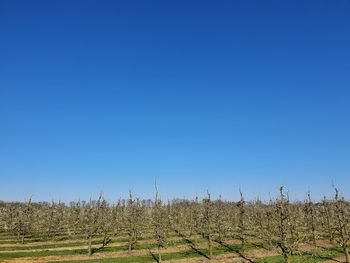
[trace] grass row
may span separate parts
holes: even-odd
[[[311,252],[303,252],[291,257],[291,263],[311,263],[320,262],[338,257],[342,255],[342,250],[338,247],[332,247],[332,248],[316,250]],[[74,250],[48,251],[29,252],[18,252],[0,253],[0,259],[12,259],[26,257],[62,256],[75,255],[87,255],[87,249],[76,249]],[[96,262],[147,262],[155,262],[155,258],[150,255],[146,255],[144,256],[138,256],[120,257],[100,259],[93,259],[74,261],[76,263],[83,262],[87,262],[91,263]],[[192,250],[186,251],[182,251],[171,253],[164,253],[163,258],[165,260],[186,259],[184,258],[202,257],[208,254],[207,249],[201,249],[196,252]],[[21,249],[45,249],[63,247],[61,248],[86,245],[86,242],[80,242],[73,242],[57,244],[51,244],[21,247],[0,247],[0,250],[5,250],[9,251]],[[241,245],[231,245],[228,247],[220,247],[214,248],[214,255],[218,255],[231,252],[232,253],[241,249]],[[99,250],[98,253],[110,252],[127,251],[128,247],[124,244],[119,246],[111,247],[106,247]],[[282,262],[282,256],[274,256],[257,260],[254,262],[261,263],[275,263]],[[154,249],[158,247],[155,243],[149,243],[145,244],[136,245],[135,250],[148,249]],[[169,242],[168,247],[184,244],[186,244],[186,241],[179,239]],[[264,244],[247,244],[243,250],[247,250],[261,247]],[[205,239],[197,239],[192,241],[197,244],[205,242]],[[124,242],[128,239],[122,239],[114,240],[113,243]],[[99,241],[94,241],[95,246]],[[66,262],[72,262],[71,260]]]
[[[292,256],[291,261],[293,263],[314,263],[321,262],[326,260],[333,259],[340,256],[341,254],[339,247],[329,248],[329,249],[313,251],[314,252],[303,252],[298,255]],[[130,263],[156,262],[157,258],[151,255],[147,256],[132,256],[124,258],[116,258],[94,259],[81,260],[69,261],[59,261],[61,263],[66,263],[70,262],[79,263]],[[192,250],[179,252],[167,253],[162,254],[162,259],[165,261],[181,259],[198,258],[208,255],[208,249],[200,249],[198,253]],[[283,262],[282,256],[272,256],[261,259],[256,260],[253,262],[260,263],[278,263]],[[232,248],[218,247],[213,249],[213,255],[217,256],[230,253],[233,253]],[[58,263],[58,261],[52,261],[52,263],[54,262]]]
[[[0,253],[0,259],[9,259],[27,257],[34,257],[55,256],[78,255],[82,255],[87,254],[87,249],[75,249],[73,250],[46,251],[26,252],[23,251],[19,252]],[[97,253],[127,251],[128,251],[128,245],[122,245],[120,246],[115,246],[111,247],[107,246],[103,248],[99,249]],[[157,243],[147,243],[145,244],[140,244],[135,246],[134,250],[151,249],[157,248]],[[170,247],[183,244],[187,242],[181,239],[175,240],[169,241],[167,247]],[[205,239],[199,239],[194,242],[199,243],[205,242]]]
[[[46,251],[26,252],[23,251],[19,252],[0,253],[0,259],[11,259],[27,257],[34,257],[57,256],[80,255],[87,255],[87,249],[75,249],[73,250]],[[128,251],[128,245],[122,245],[120,246],[115,246],[111,247],[107,246],[103,248],[99,249],[97,253]],[[146,243],[144,244],[140,244],[135,246],[134,250],[140,250],[157,249],[157,243]],[[182,239],[178,239],[176,240],[172,240],[168,242],[167,247],[172,247],[174,246],[187,244],[189,242]],[[262,246],[262,244],[255,244],[251,243],[245,245],[244,248],[246,250],[257,248]],[[193,243],[200,244],[206,242],[206,240],[202,238],[194,240],[193,239]],[[239,245],[231,245],[229,249],[237,251],[242,247]]]
[[[343,255],[342,249],[338,246],[334,247],[316,250],[309,252],[301,252],[296,255],[291,256],[291,262],[294,263],[315,263],[324,261],[329,260],[334,260],[334,259]],[[257,260],[256,263],[278,263],[283,262],[283,260],[282,256],[273,256],[271,257],[266,257],[262,259]]]
[[[116,262],[114,263],[137,263],[152,262],[156,262],[157,256],[147,255],[149,256],[131,256],[123,258],[115,258],[95,259],[81,260],[71,261],[73,260],[67,261],[53,261],[51,262],[69,263],[67,262],[82,263],[86,262],[91,263],[97,262],[108,263]],[[183,251],[179,252],[167,253],[162,254],[162,259],[165,261],[181,259],[200,257],[203,257],[208,254],[208,249],[199,249],[198,252],[191,250]],[[217,248],[213,249],[213,254],[215,256],[230,252],[230,249],[222,247]]]

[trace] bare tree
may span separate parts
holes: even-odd
[[[104,247],[111,241],[111,237],[110,237],[112,230],[114,226],[113,217],[113,211],[109,206],[106,200],[102,199],[100,202],[99,206],[99,210],[98,215],[99,213],[99,220],[98,218],[101,233],[103,237],[102,242],[102,247]]]
[[[327,237],[332,245],[334,242],[334,227],[332,223],[333,213],[332,208],[330,202],[326,199],[325,195],[322,201],[322,203],[320,212],[321,214],[321,222],[322,228]]]
[[[213,206],[211,201],[211,197],[209,192],[207,192],[207,198],[203,199],[203,217],[202,215],[203,221],[203,232],[202,230],[203,235],[207,240],[208,243],[209,259],[212,259],[213,255],[213,233],[214,235],[213,228],[213,215],[214,217],[213,210]]]
[[[221,196],[220,196],[218,200],[213,204],[214,206],[214,212],[213,210],[214,216],[214,222],[216,238],[214,239],[219,242],[223,242],[225,238],[228,235],[229,227],[227,215],[226,206],[225,202],[222,201]]]
[[[166,245],[168,233],[168,222],[169,224],[168,214],[166,209],[163,205],[158,191],[157,186],[155,186],[156,190],[156,194],[154,204],[154,206],[152,210],[152,221],[154,236],[156,240],[158,251],[158,263],[162,262],[162,256],[161,252],[162,248]]]
[[[17,240],[23,245],[25,241],[25,237],[31,233],[33,220],[33,211],[32,202],[30,198],[29,201],[25,204],[18,204],[10,208],[10,216],[11,224],[10,228],[17,236]]]
[[[69,208],[69,212],[67,216],[67,231],[69,236],[75,236],[81,233],[80,224],[80,220],[81,206],[81,202],[79,201],[77,202],[71,202]]]
[[[298,247],[298,245],[301,240],[298,231],[298,219],[295,215],[293,218],[292,208],[289,201],[289,197],[284,194],[283,187],[280,187],[280,196],[276,204],[277,228],[277,235],[279,239],[277,245],[281,250],[285,263],[290,263],[290,257],[294,254]]]
[[[125,218],[124,222],[125,226],[125,230],[127,233],[129,239],[128,244],[128,248],[129,254],[131,253],[140,238],[141,238],[143,230],[144,218],[145,220],[144,213],[145,215],[144,210],[139,198],[134,198],[131,192],[129,194],[129,198],[127,202],[127,204]]]
[[[93,254],[92,243],[92,239],[97,233],[101,226],[99,221],[100,217],[100,211],[102,204],[104,200],[102,195],[102,193],[97,201],[93,201],[91,200],[87,203],[83,203],[83,204],[80,211],[79,220],[80,228],[83,233],[85,236],[88,242],[88,253],[90,256]]]
[[[123,232],[123,228],[125,213],[126,208],[125,207],[125,200],[123,200],[119,199],[117,203],[111,208],[111,219],[113,235],[115,237],[122,233]]]
[[[44,223],[46,227],[46,235],[48,238],[52,238],[57,235],[62,231],[64,230],[64,204],[59,201],[58,203],[52,202],[50,206],[48,206],[48,210],[46,214],[41,215],[44,216],[46,220],[44,220]]]
[[[335,221],[336,229],[336,234],[338,241],[343,249],[347,263],[350,263],[349,249],[350,241],[349,230],[350,215],[345,202],[344,198],[339,195],[339,192],[337,188],[333,188],[335,189],[335,211],[336,223]]]
[[[240,190],[240,200],[237,205],[238,205],[239,210],[238,233],[238,237],[241,242],[241,252],[244,253],[245,246],[246,242],[246,232],[245,215],[246,211],[245,206],[245,201],[243,195],[243,194]]]
[[[310,190],[307,195],[308,197],[308,198],[305,205],[305,211],[304,209],[306,221],[308,228],[308,229],[311,234],[312,242],[315,247],[317,246],[316,226],[316,217],[315,206],[312,201],[311,199],[311,195]]]
[[[273,212],[272,210],[273,206],[271,200],[269,205],[263,204],[259,199],[252,204],[252,224],[251,228],[254,230],[255,229],[254,233],[256,233],[256,236],[268,244],[268,248],[271,249],[273,248],[273,223],[272,216]]]

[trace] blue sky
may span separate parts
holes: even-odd
[[[193,197],[196,193],[203,195],[208,188],[216,197],[221,193],[225,199],[237,199],[239,186],[249,199],[256,196],[268,198],[268,192],[275,193],[280,185],[286,185],[293,198],[304,199],[306,191],[311,190],[316,198],[331,194],[333,181],[349,198],[350,171],[350,1],[246,1],[18,1],[0,0],[0,175],[1,183],[0,200],[23,200],[31,196],[36,200],[91,198],[101,191],[112,200],[126,195],[129,189],[146,198],[153,196],[155,177],[164,197]]]

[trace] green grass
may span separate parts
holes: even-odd
[[[150,255],[148,256],[133,256],[116,258],[96,259],[81,260],[73,261],[72,260],[68,261],[59,261],[62,263],[74,262],[75,263],[87,263],[85,262],[92,263],[98,262],[107,263],[111,262],[122,263],[127,263],[136,262],[134,263],[143,262],[155,262],[155,259]],[[201,257],[205,258],[209,253],[208,249],[198,249],[198,252],[191,250],[177,252],[169,253],[162,253],[162,260],[171,260]],[[229,253],[235,253],[231,250],[239,249],[241,246],[230,246],[230,248],[220,247],[213,248],[213,255],[216,256]],[[249,244],[244,248],[247,250],[256,248],[256,244]],[[204,238],[201,242],[205,242]],[[145,247],[149,245],[148,243]]]
[[[87,242],[70,242],[68,243],[61,243],[42,245],[24,246],[18,246],[4,247],[0,247],[0,251],[6,251],[23,250],[42,249],[58,248],[73,247],[79,246],[83,246],[87,244]],[[102,243],[99,241],[93,241],[92,244],[97,244]]]
[[[68,255],[87,254],[87,249],[76,249],[74,250],[51,251],[44,251],[46,250],[35,252],[23,252],[25,251],[18,252],[0,253],[0,259],[9,259],[27,257],[34,257],[53,256]],[[122,246],[109,247],[107,246],[103,248],[98,250],[96,253],[125,251],[129,250],[127,245],[120,245]],[[153,243],[148,243],[146,244],[141,244],[135,246],[134,250],[149,249],[153,249],[157,247],[157,244]],[[178,240],[174,240],[168,243],[168,247],[183,244],[186,242],[180,239]],[[197,243],[203,242],[203,240],[196,240]],[[21,247],[17,247],[17,249],[21,249]],[[40,247],[39,245],[34,248]],[[66,246],[69,247],[69,245]]]
[[[26,257],[32,257],[57,256],[74,255],[78,255],[87,254],[87,249],[77,249],[73,250],[51,251],[44,251],[46,250],[35,252],[23,252],[25,251],[18,252],[0,253],[0,259],[10,259]],[[114,252],[123,251],[128,251],[128,245],[120,245],[122,246],[108,247],[108,246],[98,250],[96,253]],[[146,244],[142,244],[135,246],[134,250],[138,250],[145,249],[143,250],[152,249],[157,249],[157,243],[148,243]],[[226,251],[239,250],[241,246],[235,245],[230,247],[230,249],[222,247],[223,248],[218,248],[214,249],[214,253],[218,253],[221,251]],[[170,247],[178,245],[186,244],[187,242],[181,239],[176,240],[172,240],[168,242],[167,247]],[[204,239],[193,240],[194,244],[199,244],[207,241]],[[247,244],[246,249],[251,249],[256,248],[255,244]],[[203,253],[207,253],[206,250],[198,250]],[[178,254],[183,254],[180,252],[175,254],[171,256],[175,256]],[[190,252],[182,252],[187,254]],[[21,250],[21,247],[17,248]],[[41,246],[36,246],[37,248]],[[199,254],[194,252],[192,253]],[[67,247],[69,246],[67,243]]]
[[[83,260],[71,261],[73,260],[67,261],[58,261],[61,263],[66,263],[70,262],[79,263],[87,263],[85,262],[92,263],[98,262],[107,263],[113,262],[120,263],[132,263],[151,262],[155,262],[155,259],[150,255],[148,256],[132,256],[120,258],[93,259]],[[201,249],[199,250],[203,255],[200,254],[192,250],[189,250],[180,252],[166,253],[162,254],[162,258],[164,261],[167,260],[172,260],[190,258],[200,257],[204,258],[203,254],[204,255],[207,255],[209,250],[205,249]],[[213,250],[213,254],[215,255],[219,255],[230,252],[228,249],[224,248],[214,248]],[[51,261],[54,262],[58,262],[56,261]]]
[[[22,252],[4,253],[0,253],[0,260],[3,259],[10,259],[26,257],[34,257],[53,256],[73,255],[82,254],[86,254],[88,250],[84,249],[79,249],[77,250],[73,250],[53,251],[49,251],[29,252]]]
[[[32,244],[32,246],[19,246],[21,247],[16,246],[10,247],[12,249],[5,249],[4,247],[0,247],[0,251],[6,250],[27,249],[26,247],[31,247],[30,249],[50,248],[52,244],[54,248],[59,247],[66,247],[66,245],[64,244],[73,244],[73,246],[77,246],[86,244],[86,242],[84,241],[73,241],[78,239],[84,240],[86,238],[82,237],[73,237],[71,238],[65,238],[45,239],[38,239],[40,238],[35,239],[31,239],[25,240],[25,244]],[[50,242],[52,243],[56,241],[56,242],[63,241],[70,241],[68,240],[72,240],[72,242],[68,243],[61,243],[42,245],[35,245],[36,242]],[[2,240],[1,239],[0,244],[19,244],[18,240],[13,239],[8,241]],[[121,238],[117,239],[113,239],[110,243],[126,242],[129,240],[126,238]],[[101,240],[96,240],[92,241],[97,244],[102,242],[102,237]],[[44,247],[47,246],[49,247]]]
[[[20,246],[0,247],[0,251],[11,251],[7,253],[0,253],[0,261],[6,259],[13,259],[26,257],[37,258],[35,257],[56,256],[85,255],[87,254],[87,249],[64,250],[66,247],[87,246],[87,242],[79,241],[74,241],[67,243],[63,243],[40,245],[35,245],[33,238],[29,241],[33,241],[33,245],[27,246]],[[302,252],[291,257],[291,263],[313,263],[320,262],[338,257],[342,255],[342,251],[340,247],[331,247],[333,248],[319,249],[309,252]],[[74,261],[74,263],[84,262],[95,263],[100,262],[107,263],[111,262],[124,263],[155,262],[156,260],[150,255],[122,257],[99,259],[91,259]],[[207,249],[199,249],[196,251],[189,249],[190,250],[162,254],[163,260],[170,260],[192,258],[197,257],[205,258],[205,256],[209,254]],[[242,250],[241,244],[234,244],[233,245],[221,246],[213,248],[213,253],[215,256],[229,253],[238,256],[238,252]],[[107,246],[98,250],[95,254],[102,253],[115,252],[128,250],[128,246],[124,244],[115,247]],[[282,256],[274,256],[254,261],[260,263],[278,263],[283,262]],[[151,242],[138,245],[135,246],[134,250],[156,250],[157,244]],[[242,248],[247,251],[253,249],[261,248],[265,245],[262,243],[248,243]],[[187,241],[180,238],[178,239],[169,241],[167,247],[187,244]],[[200,244],[206,242],[206,240],[202,238],[194,238],[190,240],[195,244]],[[127,241],[127,238],[119,238],[112,241],[111,243],[118,243]],[[14,250],[30,250],[32,249],[42,249],[42,251],[35,252],[25,251],[17,252]],[[59,251],[48,251],[44,249],[61,248],[63,249]],[[94,240],[93,245],[101,244],[100,240]],[[9,241],[1,240],[0,243],[2,242],[9,244]],[[52,239],[47,241],[54,242],[56,241]],[[36,241],[43,241],[41,238]],[[18,243],[15,239],[13,243]],[[71,260],[65,262],[72,262]]]
[[[23,250],[42,249],[59,248],[71,247],[82,246],[87,245],[87,241],[79,241],[75,242],[59,243],[40,245],[35,245],[34,241],[32,246],[16,246],[0,247],[0,251],[4,251]],[[116,239],[111,241],[109,244],[116,243],[127,242],[127,239],[123,238],[119,239]],[[93,240],[92,244],[94,245],[101,244],[103,240]],[[50,240],[50,242],[54,242],[54,240]],[[8,243],[6,244],[14,244],[12,243],[6,242]]]
[[[337,247],[327,249],[314,251],[313,253],[309,252],[302,253],[299,255],[292,256],[291,261],[293,263],[312,263],[321,262],[325,260],[334,258],[342,255],[341,250]],[[52,255],[57,255],[57,256],[86,254],[86,249],[82,250],[64,251],[55,251],[54,253],[50,253],[50,251],[35,252],[35,253],[26,252],[3,254],[1,255],[1,259],[10,259],[24,257],[36,257]],[[150,255],[148,256],[133,256],[116,258],[96,259],[80,260],[73,262],[78,263],[90,262],[88,263],[101,262],[105,263],[114,262],[118,263],[145,262],[153,262],[156,260]],[[208,249],[198,249],[199,253],[192,250],[170,253],[164,253],[162,256],[164,260],[171,260],[198,257],[204,257],[204,255],[208,255]],[[282,256],[274,256],[272,257],[268,257],[255,261],[258,263],[278,263],[283,262]],[[221,247],[213,248],[213,253],[215,256],[229,253],[233,253],[232,249]],[[156,248],[155,244],[146,244],[138,249],[152,248]],[[245,248],[246,250],[255,248],[255,246],[253,245]],[[110,250],[114,248],[105,248],[105,251],[119,251],[117,250]],[[115,248],[119,249],[124,247],[123,246]],[[235,249],[238,247],[230,247]],[[64,262],[72,262],[71,260]],[[124,249],[128,249],[125,246]]]
[[[336,247],[327,248],[323,249],[320,249],[308,252],[300,252],[299,255],[293,255],[291,258],[291,262],[294,263],[315,263],[333,259],[342,255],[342,253],[341,248],[336,246]],[[283,262],[283,257],[281,256],[273,256],[271,257],[265,257],[267,258],[257,260],[256,263],[279,263]]]

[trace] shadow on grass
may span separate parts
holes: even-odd
[[[215,242],[216,242],[230,251],[235,253],[237,254],[243,259],[251,263],[253,263],[255,262],[251,259],[247,257],[241,252],[239,248],[236,248],[229,245],[223,242],[224,241],[215,240]]]
[[[102,243],[102,246],[95,248],[92,249],[92,254],[93,254],[101,250],[107,246],[112,240],[113,239],[108,239],[107,241],[106,239],[106,243],[105,241],[103,245]]]
[[[318,254],[317,252],[300,252],[297,254],[304,257],[308,257],[321,260],[327,260],[341,263],[343,261],[340,261],[333,257],[338,256],[336,255],[328,255],[322,254],[322,252]],[[325,248],[325,252],[328,251],[330,252],[341,253],[338,248]]]
[[[210,257],[201,251],[197,248],[196,247],[195,243],[189,239],[184,235],[177,230],[174,231],[187,243],[187,244],[194,252],[206,258],[206,259],[210,259]]]
[[[158,263],[160,262],[158,257],[149,249],[148,249],[150,254],[154,260]]]

